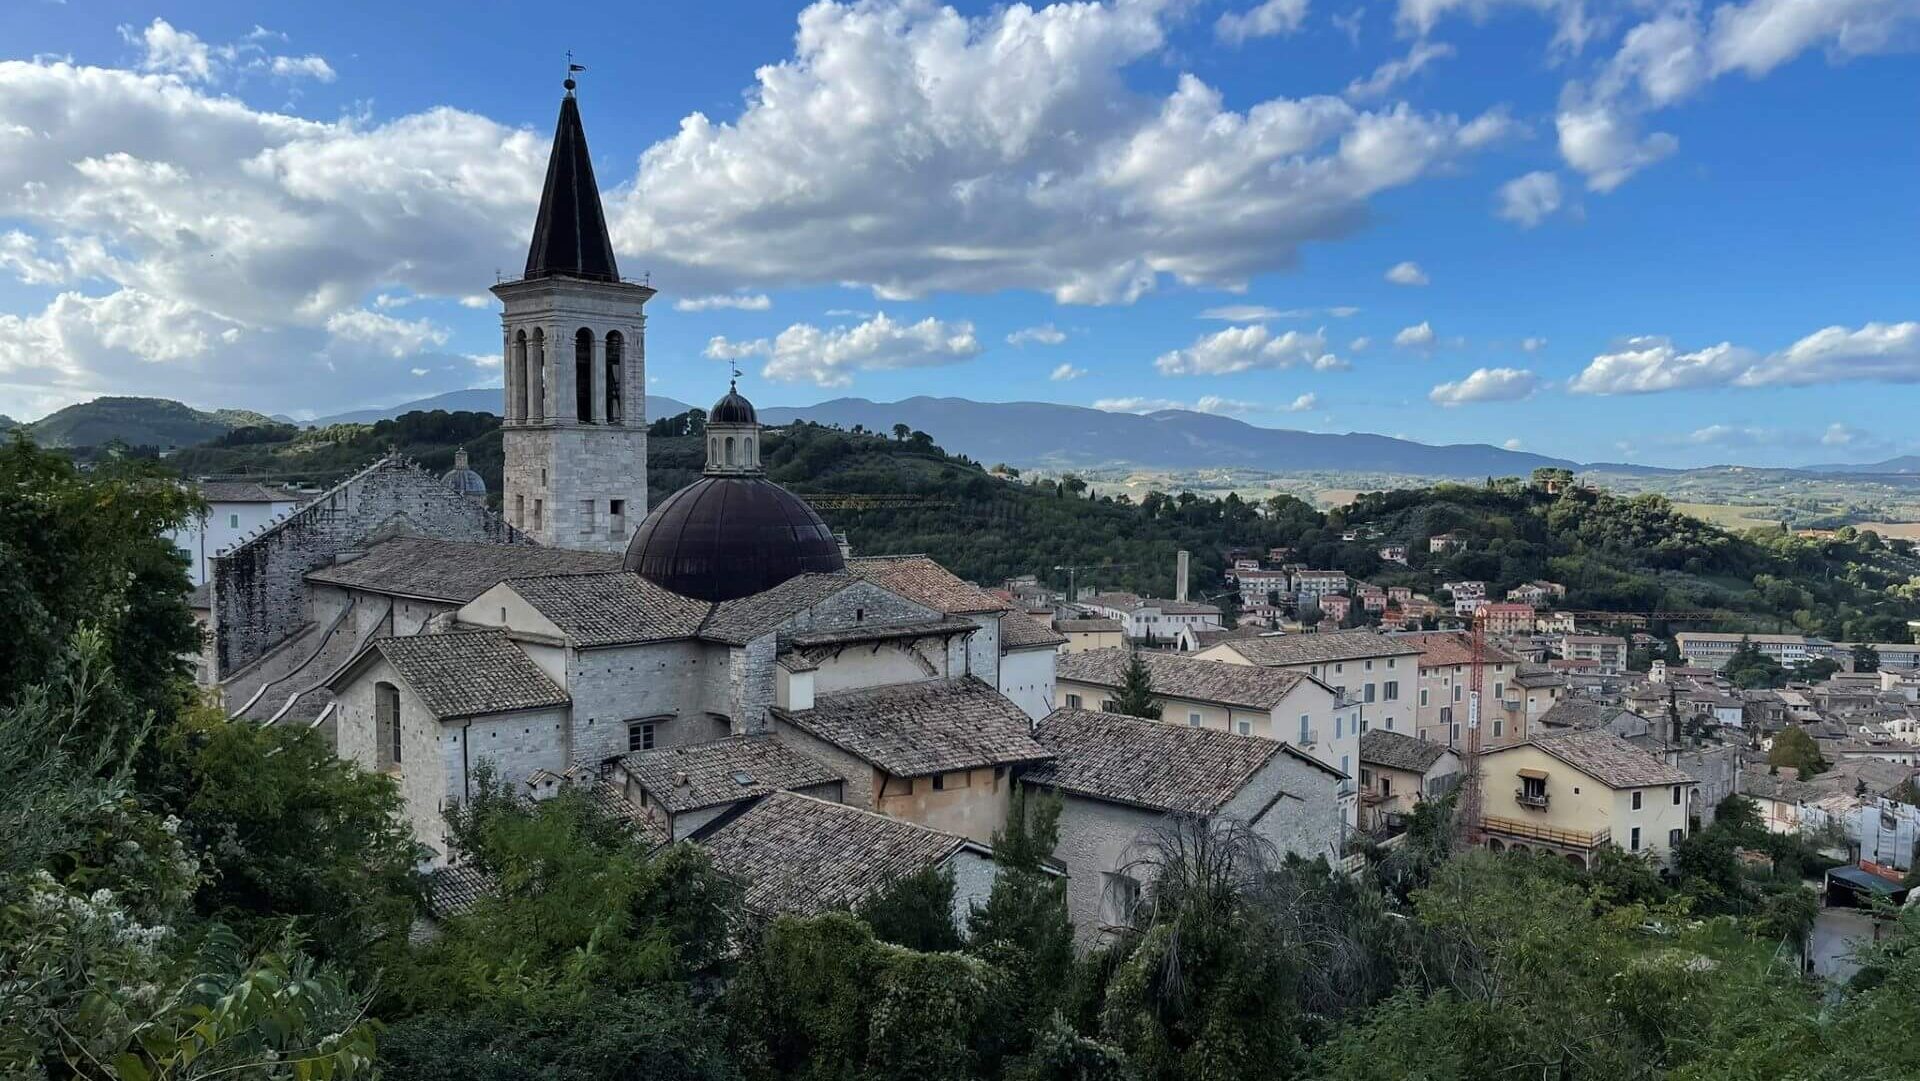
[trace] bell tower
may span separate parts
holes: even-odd
[[[623,553],[634,529],[648,512],[644,351],[645,305],[656,290],[620,279],[575,97],[575,81],[568,77],[524,276],[492,287],[503,304],[503,341],[505,374],[503,512],[508,521],[546,546]]]

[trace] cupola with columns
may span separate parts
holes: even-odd
[[[502,302],[505,382],[502,511],[513,525],[550,547],[622,552],[647,508],[644,307],[656,290],[620,278],[586,142],[573,79],[567,80],[524,275],[492,287]]]
[[[706,462],[704,472],[708,475],[744,475],[761,473],[760,452],[760,428],[755,410],[751,403],[737,391],[737,380],[730,383],[728,393],[715,403],[708,415],[705,428],[706,438]]]

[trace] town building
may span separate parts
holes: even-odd
[[[1416,722],[1412,734],[1441,746],[1461,748],[1467,747],[1468,706],[1472,688],[1472,638],[1467,632],[1445,631],[1400,634],[1394,639],[1418,650],[1417,664],[1418,680]],[[1524,699],[1515,681],[1520,659],[1493,643],[1483,641],[1479,738],[1483,747],[1503,745],[1525,739],[1529,734]]]
[[[1023,786],[1059,794],[1062,800],[1055,859],[1068,875],[1067,904],[1078,942],[1084,949],[1113,928],[1130,925],[1135,906],[1151,883],[1144,849],[1156,833],[1231,819],[1283,854],[1337,860],[1343,832],[1340,789],[1346,778],[1318,759],[1286,743],[1206,728],[1186,727],[1078,708],[1062,708],[1040,722],[1033,736],[1052,756],[1022,775]]]
[[[1389,826],[1426,800],[1441,799],[1460,782],[1461,757],[1454,751],[1431,741],[1372,727],[1360,735],[1362,828],[1377,829]]]
[[[1199,659],[1280,669],[1304,674],[1332,686],[1344,699],[1358,707],[1360,728],[1378,727],[1410,734],[1414,731],[1419,649],[1396,638],[1366,629],[1300,635],[1269,635],[1225,642],[1196,654]]]
[[[1463,549],[1467,544],[1469,537],[1465,534],[1456,530],[1428,537],[1428,550],[1430,554],[1444,554]]]
[[[1125,626],[1120,620],[1103,617],[1061,617],[1053,620],[1053,628],[1067,640],[1061,648],[1063,652],[1080,652],[1097,649],[1121,648],[1126,644]]]
[[[266,526],[292,512],[299,504],[299,497],[286,489],[249,481],[206,481],[198,482],[197,491],[207,505],[204,510],[168,534],[169,540],[188,561],[188,576],[194,586],[201,586],[208,581],[214,556],[235,546]]]
[[[1528,741],[1484,752],[1481,758],[1483,785],[1481,825],[1488,849],[1552,852],[1586,867],[1598,849],[1611,843],[1632,854],[1643,854],[1663,864],[1670,860],[1674,848],[1688,835],[1691,776],[1612,733],[1600,730],[1577,730],[1533,737]]]
[[[1081,606],[1096,614],[1120,621],[1129,640],[1144,643],[1171,643],[1183,628],[1222,629],[1221,611],[1216,605],[1180,600],[1147,598],[1124,592],[1088,594],[1078,602]]]
[[[1744,641],[1748,642],[1761,653],[1787,668],[1795,668],[1827,654],[1832,645],[1824,640],[1789,634],[1737,634],[1682,631],[1674,636],[1676,645],[1687,664],[1717,670],[1724,666]]]
[[[1565,659],[1577,661],[1591,661],[1598,672],[1605,675],[1615,675],[1627,671],[1628,644],[1625,639],[1617,636],[1571,634],[1562,638],[1562,654]]]
[[[1349,577],[1345,572],[1334,570],[1316,570],[1302,569],[1292,574],[1292,587],[1297,603],[1303,606],[1316,601],[1323,597],[1345,593],[1349,587]]]
[[[1486,603],[1479,610],[1478,614],[1486,633],[1500,635],[1514,635],[1529,634],[1534,630],[1535,610],[1529,603]]]

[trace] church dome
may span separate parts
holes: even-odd
[[[470,468],[466,451],[462,448],[456,452],[454,467],[441,476],[442,482],[464,495],[484,496],[487,490],[484,480],[478,473]]]
[[[623,565],[666,589],[698,600],[725,601],[762,592],[802,573],[842,571],[845,566],[840,547],[829,527],[803,500],[762,476],[708,476],[670,495],[641,523],[627,550]]]
[[[731,386],[728,393],[716,402],[708,413],[707,422],[711,424],[757,424],[757,414],[751,402]]]

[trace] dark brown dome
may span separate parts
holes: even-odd
[[[756,410],[749,400],[730,387],[729,392],[714,404],[707,417],[707,423],[724,424],[757,424]]]
[[[708,476],[672,494],[644,519],[626,551],[624,566],[665,588],[688,597],[712,601],[729,600],[761,592],[803,573],[843,571],[845,565],[840,548],[829,527],[805,502],[775,483],[758,476]]]

